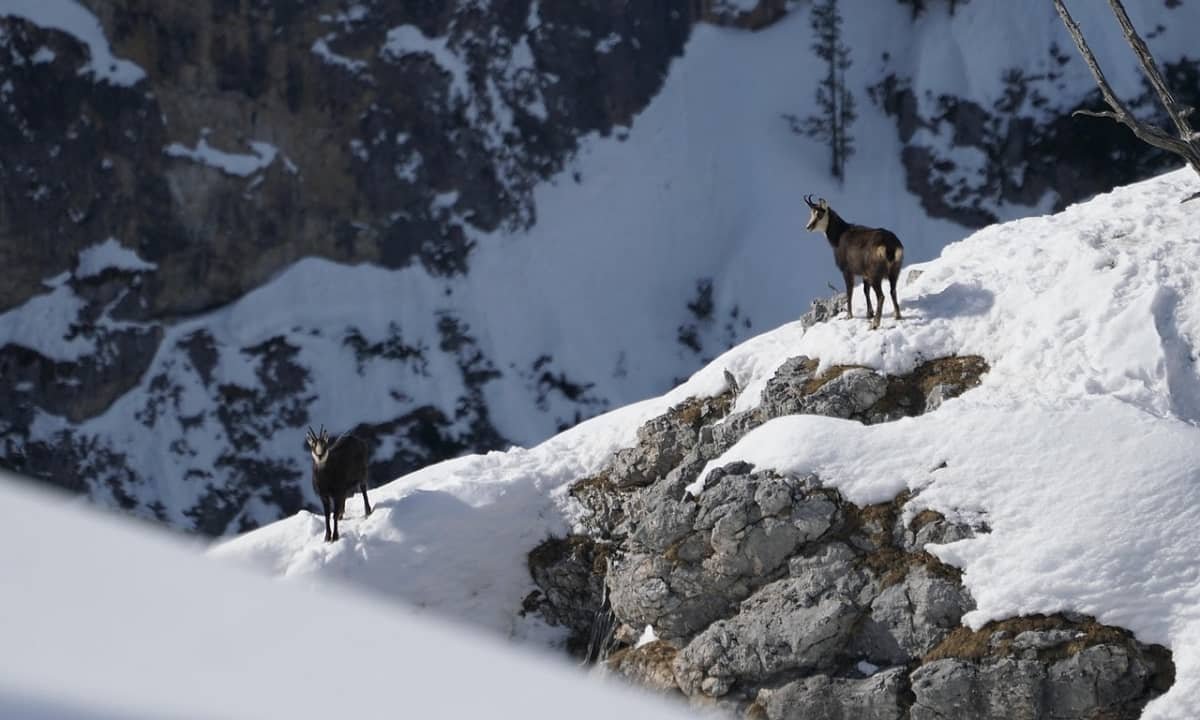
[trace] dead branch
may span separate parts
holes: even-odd
[[[1158,128],[1138,120],[1114,93],[1080,29],[1061,0],[1054,0],[1054,5],[1092,74],[1111,112],[1079,110],[1072,114],[1108,118],[1127,126],[1142,142],[1179,155],[1200,175],[1200,142],[1196,141],[1186,119],[1191,109],[1179,104],[1168,89],[1145,43],[1135,30],[1120,0],[1108,0],[1131,47],[1138,58],[1143,70],[1179,132],[1179,137],[1174,137]]]

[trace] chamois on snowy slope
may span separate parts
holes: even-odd
[[[305,439],[313,460],[312,482],[314,490],[321,499],[325,521],[325,542],[339,540],[338,521],[343,517],[346,499],[357,490],[361,490],[364,502],[365,515],[370,516],[371,510],[367,494],[367,469],[369,452],[365,442],[351,434],[342,434],[331,445],[328,434],[322,425],[320,433],[314,433],[310,426]],[[330,528],[330,516],[332,512],[333,516],[332,534]]]
[[[863,288],[867,305],[867,318],[872,320],[872,329],[879,327],[884,302],[882,283],[884,276],[888,278],[895,319],[902,319],[896,293],[896,286],[903,259],[903,246],[895,234],[887,229],[866,227],[847,223],[822,198],[815,204],[810,195],[803,198],[811,211],[806,228],[811,232],[823,232],[832,247],[837,267],[842,272],[846,288],[848,317],[852,317],[852,295],[855,275],[863,277]],[[877,306],[873,314],[870,293],[871,287],[875,291]]]

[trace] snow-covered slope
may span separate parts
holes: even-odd
[[[610,718],[614,712],[637,717],[684,717],[673,708],[623,687],[606,686],[544,658],[500,644],[492,637],[468,637],[452,628],[363,598],[343,588],[304,589],[280,585],[200,556],[199,548],[147,526],[139,527],[21,485],[18,478],[0,475],[0,516],[14,540],[0,549],[4,586],[0,624],[5,649],[0,655],[0,716],[11,719],[222,718],[438,717],[459,718]]]
[[[1020,614],[1076,610],[1133,630],[1141,640],[1172,647],[1179,675],[1171,691],[1148,708],[1147,717],[1186,717],[1200,702],[1200,590],[1194,558],[1200,556],[1200,305],[1191,294],[1200,271],[1200,204],[1178,202],[1200,188],[1194,173],[1182,170],[1102,196],[1058,214],[992,226],[948,247],[899,293],[906,318],[872,332],[863,318],[833,320],[804,332],[798,323],[786,324],[730,350],[667,395],[597,417],[534,448],[464,458],[433,466],[376,490],[378,512],[364,521],[352,510],[342,543],[322,544],[319,519],[306,512],[216,547],[215,554],[248,562],[302,582],[348,582],[522,637],[539,629],[517,616],[521,597],[531,589],[524,558],[536,541],[570,524],[573,510],[564,493],[567,482],[597,472],[614,449],[634,444],[636,426],[687,396],[719,393],[728,369],[741,386],[738,408],[754,406],[765,383],[786,358],[804,354],[830,364],[861,364],[889,373],[908,370],[921,360],[951,354],[980,354],[992,367],[980,387],[925,416],[874,426],[813,416],[777,418],[750,434],[721,460],[743,459],[786,472],[816,472],[853,502],[879,502],[906,488],[916,493],[906,512],[930,507],[949,516],[986,521],[992,532],[930,550],[960,568],[978,607],[964,619],[972,625]]]
[[[890,227],[904,240],[910,262],[929,258],[964,229],[948,219],[936,219],[911,178],[947,174],[942,201],[1005,219],[1057,204],[1062,189],[1033,181],[1036,157],[993,156],[1084,99],[1094,86],[1047,2],[970,2],[951,13],[937,3],[912,21],[909,7],[896,2],[842,1],[846,44],[855,50],[846,81],[856,94],[859,118],[852,127],[856,148],[841,186],[827,176],[827,149],[817,140],[794,132],[785,115],[810,115],[818,68],[806,3],[761,33],[698,24],[656,98],[625,129],[585,137],[564,169],[533,188],[533,227],[483,232],[471,224],[454,192],[440,194],[431,213],[459,224],[472,246],[466,274],[445,276],[417,264],[398,270],[304,258],[232,304],[166,323],[120,320],[144,299],[143,289],[181,281],[132,251],[133,238],[116,238],[126,261],[99,266],[115,247],[108,232],[79,252],[72,271],[46,279],[43,293],[0,316],[0,346],[10,350],[12,378],[0,431],[10,464],[87,492],[98,502],[213,535],[239,532],[315,502],[307,486],[302,437],[305,424],[357,430],[374,445],[374,482],[474,449],[533,444],[580,419],[664,391],[712,357],[759,331],[792,320],[837,277],[824,240],[802,232],[806,191],[824,195],[850,220]],[[1102,3],[1078,3],[1077,13],[1120,94],[1141,94],[1141,81]],[[1166,61],[1188,52],[1193,4],[1171,9],[1148,3],[1133,7],[1136,23],[1154,30],[1153,48]],[[281,145],[243,157],[255,171],[245,193],[261,182],[290,157],[305,167],[304,149]],[[943,161],[927,172],[909,166],[912,151]],[[165,148],[208,147],[192,133]],[[1078,120],[1076,136],[1105,121]]]

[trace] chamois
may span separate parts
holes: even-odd
[[[368,448],[364,441],[348,433],[340,436],[331,445],[328,433],[322,425],[319,435],[308,428],[306,442],[313,460],[312,477],[313,489],[321,499],[325,522],[325,542],[339,540],[338,521],[343,517],[346,499],[358,489],[362,491],[366,516],[372,513],[367,494],[367,478]],[[330,529],[330,517],[333,513],[332,535]]]
[[[863,276],[863,288],[866,298],[868,319],[872,321],[872,329],[879,328],[884,302],[882,279],[887,276],[890,286],[890,293],[896,320],[902,319],[896,293],[896,286],[903,259],[903,245],[894,233],[883,228],[871,228],[847,223],[822,198],[815,204],[810,195],[803,198],[811,211],[806,229],[811,232],[823,232],[832,247],[836,265],[843,275],[846,288],[848,317],[852,318],[852,294],[855,276]],[[871,287],[875,291],[877,306],[873,313],[870,294]]]

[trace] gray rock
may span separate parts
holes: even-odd
[[[664,639],[686,639],[730,612],[755,589],[787,573],[788,562],[801,547],[822,537],[836,522],[838,506],[813,488],[812,480],[783,477],[770,473],[753,473],[748,465],[740,462],[714,471],[707,487],[698,498],[682,497],[682,489],[672,483],[661,483],[636,491],[627,503],[628,553],[613,569],[609,578],[612,605],[620,620],[636,627],[651,623]]]
[[[811,304],[810,310],[801,317],[802,327],[806,330],[816,324],[834,319],[846,311],[847,303],[846,295],[841,292],[828,297],[814,299]]]
[[[588,635],[596,618],[604,603],[604,575],[603,568],[609,548],[585,536],[571,536],[567,538],[549,538],[528,554],[528,564],[531,576],[542,591],[541,597],[534,595],[526,599],[526,610],[536,609],[549,624],[570,628],[575,646]]]
[[[975,529],[964,523],[952,522],[938,513],[929,510],[921,512],[908,526],[897,523],[894,538],[896,545],[905,552],[914,553],[923,552],[927,544],[945,544],[959,540],[974,537],[976,533]]]
[[[765,419],[795,414],[814,414],[842,418],[847,418],[864,413],[887,393],[887,379],[865,368],[847,368],[835,377],[819,384],[814,382],[817,362],[804,356],[786,360],[763,390],[759,412]]]
[[[1043,650],[1061,645],[1084,635],[1081,631],[1061,629],[1040,631],[1025,631],[1018,634],[1011,642],[1011,647],[1016,650]]]
[[[763,689],[758,694],[756,702],[770,720],[899,720],[905,716],[903,694],[908,687],[906,667],[896,667],[884,670],[866,678],[842,678],[817,675],[792,682],[776,689]]]
[[[852,599],[835,592],[816,597],[807,593],[808,585],[801,579],[787,578],[764,587],[741,605],[740,612],[733,618],[716,622],[690,642],[677,656],[674,666],[676,681],[686,694],[703,693],[713,695],[710,690],[727,690],[735,683],[757,685],[784,671],[798,672],[828,669],[834,666],[862,611]]]
[[[1089,647],[1059,660],[1042,660],[1019,657],[988,657],[978,660],[947,658],[925,664],[912,673],[911,679],[915,700],[911,713],[912,720],[939,720],[952,717],[969,717],[981,720],[1037,720],[1041,718],[1137,718],[1143,705],[1154,695],[1151,680],[1155,670],[1145,656],[1122,645],[1104,643]]]
[[[871,603],[868,615],[855,642],[856,651],[875,662],[886,664],[902,664],[922,656],[931,650],[959,625],[963,614],[973,608],[974,604],[961,584],[929,572],[922,566],[916,566],[908,572],[902,581],[882,589]]]

